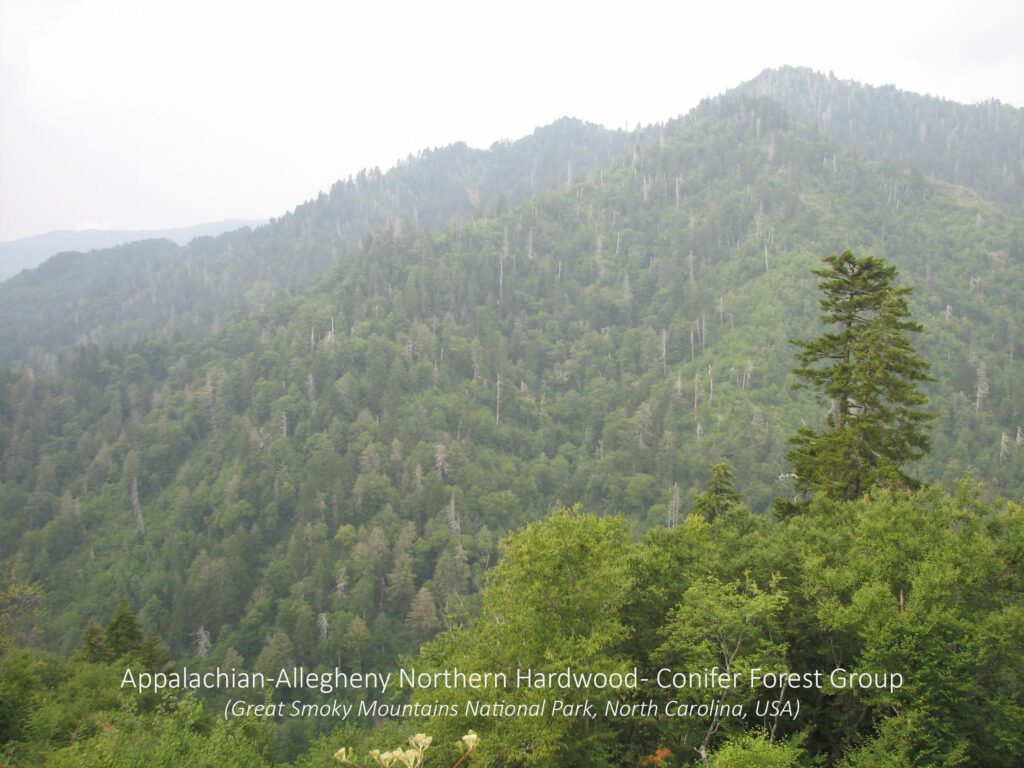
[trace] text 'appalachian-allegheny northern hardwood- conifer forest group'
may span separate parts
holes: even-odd
[[[565,119],[484,151],[457,145],[422,153],[385,172],[368,170],[264,226],[176,245],[159,239],[53,259],[0,284],[0,572],[0,743],[8,765],[231,765],[744,766],[1013,766],[1024,751],[1024,461],[1024,112],[995,102],[970,107],[787,68],[771,71],[664,124],[624,133]],[[375,685],[397,670],[415,670],[403,687]]]

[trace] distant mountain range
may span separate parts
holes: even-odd
[[[0,345],[0,365],[22,362],[44,367],[52,366],[57,351],[80,343],[123,344],[158,334],[166,336],[179,332],[199,338],[238,314],[263,308],[282,294],[309,285],[334,265],[345,250],[358,245],[365,237],[386,228],[408,226],[437,229],[515,204],[527,196],[576,184],[657,135],[657,126],[627,134],[565,117],[517,141],[497,143],[483,151],[461,143],[418,153],[385,173],[372,168],[334,184],[329,192],[262,226],[225,231],[217,237],[201,236],[181,246],[175,238],[155,239],[160,233],[147,233],[148,239],[84,253],[65,252],[35,270],[23,272],[0,285]]]
[[[769,98],[799,123],[811,125],[866,161],[879,161],[959,186],[1018,214],[1024,210],[1024,111],[994,101],[970,106],[884,87],[872,87],[797,67],[770,69],[677,119],[626,133],[565,117],[519,140],[500,142],[483,151],[459,144],[421,152],[383,173],[378,168],[362,171],[263,227],[238,230],[258,222],[229,221],[161,232],[57,232],[0,245],[0,277],[7,277],[58,252],[91,252],[52,264],[45,276],[24,274],[0,284],[0,323],[9,333],[0,343],[0,365],[22,361],[50,367],[58,350],[79,343],[125,344],[156,334],[202,336],[238,313],[266,307],[280,292],[311,284],[337,262],[343,252],[383,228],[409,226],[434,230],[490,212],[496,213],[542,191],[567,188],[591,177],[622,156],[642,157],[642,146],[661,141],[704,115],[723,99]],[[152,239],[172,241],[154,249]]]
[[[113,247],[136,241],[151,239],[166,239],[183,246],[198,237],[214,236],[246,226],[256,227],[265,220],[230,219],[185,227],[157,230],[101,230],[93,229],[73,231],[67,230],[56,231],[0,243],[0,282],[24,270],[37,267],[50,257],[62,252],[85,252]]]

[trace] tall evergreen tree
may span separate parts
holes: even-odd
[[[729,462],[724,461],[710,465],[711,473],[707,490],[694,496],[694,511],[703,516],[707,522],[711,522],[731,507],[742,502],[742,495],[735,491],[734,484],[735,469]]]
[[[813,388],[820,402],[832,405],[821,430],[802,427],[790,440],[789,458],[795,468],[797,492],[819,491],[836,500],[856,499],[872,486],[912,486],[916,484],[901,468],[931,449],[925,427],[933,415],[921,409],[927,398],[916,388],[919,382],[929,380],[928,366],[910,345],[906,333],[921,331],[921,326],[910,319],[905,297],[914,289],[891,285],[897,273],[880,258],[858,258],[848,251],[825,258],[826,268],[813,272],[821,278],[823,322],[834,329],[813,340],[795,340],[799,365],[793,372],[802,380],[794,386]]]

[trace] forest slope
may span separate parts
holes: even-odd
[[[874,87],[821,74],[805,68],[785,67],[767,70],[728,93],[735,95],[768,96],[784,107],[797,120],[817,127],[845,147],[870,160],[881,160],[911,169],[931,177],[974,189],[985,198],[1002,203],[1020,213],[1024,207],[1024,150],[1021,143],[1024,132],[1024,110],[994,100],[974,105],[965,105],[930,96],[901,91],[892,86]]]
[[[37,368],[54,368],[57,352],[77,344],[122,345],[155,335],[202,337],[237,315],[267,307],[274,299],[310,285],[367,235],[406,222],[438,230],[454,220],[471,218],[477,210],[501,207],[543,190],[565,186],[609,164],[642,137],[564,118],[515,142],[498,142],[486,151],[459,144],[420,153],[385,173],[373,168],[333,185],[330,192],[255,230],[244,228],[216,237],[200,237],[181,247],[154,247],[149,240],[86,253],[64,253],[50,263],[0,284],[0,325],[8,331],[0,339],[0,364],[27,363]]]
[[[154,254],[152,247],[142,243],[94,253],[61,256],[64,265],[0,285],[0,323],[10,331],[0,341],[0,365],[24,361],[38,368],[53,368],[57,351],[80,343],[125,344],[157,334],[200,337],[236,316],[265,307],[276,297],[312,283],[364,236],[404,221],[438,230],[456,219],[469,220],[478,210],[499,209],[540,191],[568,185],[610,164],[614,158],[674,130],[701,113],[700,107],[685,118],[627,134],[565,118],[516,142],[500,142],[483,151],[457,144],[411,156],[385,174],[374,168],[333,186],[330,191],[257,231],[242,231]],[[1023,111],[996,103],[967,106],[884,87],[876,88],[789,67],[767,71],[729,93],[772,97],[797,120],[818,127],[854,153],[958,184],[1020,212],[1024,201]]]
[[[281,299],[201,342],[152,339],[124,351],[81,350],[55,375],[28,370],[0,372],[1,556],[49,590],[46,643],[71,649],[89,617],[108,615],[116,598],[127,597],[179,658],[188,656],[201,629],[210,642],[209,661],[358,659],[361,665],[383,662],[436,630],[439,612],[468,599],[497,555],[497,536],[545,514],[556,501],[582,501],[592,512],[622,512],[646,529],[685,515],[713,460],[729,459],[755,512],[788,492],[785,440],[801,422],[818,423],[825,414],[806,394],[791,392],[792,338],[813,336],[817,327],[816,267],[822,255],[843,250],[884,256],[916,290],[910,304],[925,329],[917,342],[932,367],[935,451],[911,471],[927,481],[950,485],[969,471],[1011,499],[1024,495],[1019,324],[1024,283],[1020,220],[969,192],[884,164],[864,162],[766,100],[722,99],[698,118],[565,191],[544,193],[501,213],[460,222],[436,234],[406,224],[370,237],[309,291]]]

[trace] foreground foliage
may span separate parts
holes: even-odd
[[[77,766],[113,768],[144,765],[151,766],[253,767],[270,766],[270,734],[263,722],[241,719],[228,722],[218,719],[191,693],[178,697],[166,694],[122,692],[120,685],[126,666],[152,671],[164,669],[169,661],[157,637],[147,634],[123,603],[106,629],[90,624],[79,652],[70,660],[16,646],[0,658],[0,755],[7,765],[58,768]],[[12,579],[0,585],[0,604],[12,595],[24,593],[26,587]],[[10,638],[0,624],[0,641]]]
[[[655,531],[633,544],[622,521],[563,511],[513,537],[485,592],[482,614],[436,639],[419,659],[439,669],[626,671],[635,667],[651,682],[633,690],[524,690],[513,685],[488,695],[518,705],[548,698],[594,701],[602,716],[557,718],[434,718],[427,726],[445,739],[470,726],[486,737],[478,758],[485,765],[635,765],[659,747],[674,755],[668,764],[897,766],[940,765],[1012,766],[1024,747],[1024,566],[1024,509],[1014,504],[989,506],[965,489],[956,499],[930,487],[915,492],[882,490],[850,503],[817,496],[806,512],[784,523],[772,523],[734,502],[710,523],[695,513],[676,529]],[[821,685],[788,688],[662,689],[653,683],[659,669],[698,671],[716,668],[747,680],[752,672],[823,673]],[[689,717],[666,716],[669,701],[697,704],[711,699],[746,710],[746,720],[729,714]],[[605,717],[605,699],[659,704],[657,714]],[[870,674],[871,685],[850,687],[850,675]],[[458,690],[442,700],[456,702],[480,694]],[[757,702],[779,704],[759,718],[755,715]],[[801,714],[792,718],[784,709],[798,700]]]

